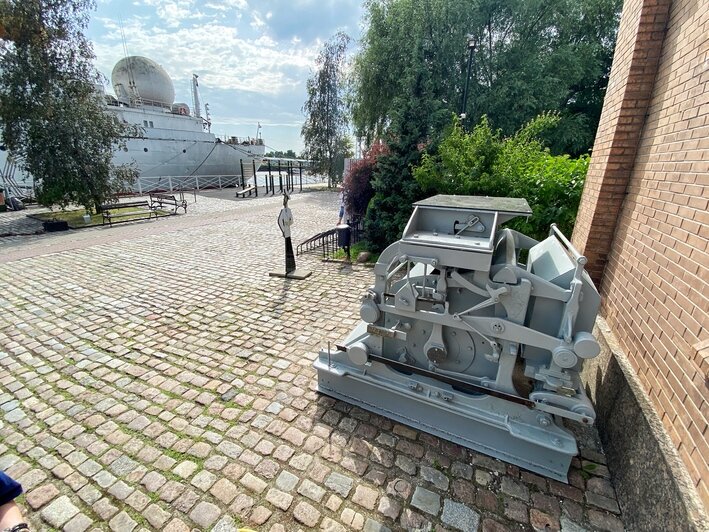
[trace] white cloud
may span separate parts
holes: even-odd
[[[161,64],[169,73],[178,89],[181,81],[191,79],[192,73],[199,73],[202,84],[221,89],[234,89],[273,94],[289,91],[302,84],[313,64],[318,51],[315,47],[304,47],[294,43],[286,47],[279,45],[270,37],[263,35],[253,38],[240,37],[235,27],[205,23],[192,26],[166,29],[150,26],[143,20],[130,19],[123,24],[129,54],[146,56]],[[120,30],[116,22],[105,20],[104,24],[109,31],[105,38],[95,44],[99,70],[109,75],[114,64],[123,56]]]
[[[222,0],[222,4],[227,5],[227,6],[232,8],[236,8],[240,10],[245,10],[249,8],[248,1],[246,0]]]
[[[266,23],[265,22],[261,17],[260,13],[258,11],[254,11],[252,14],[252,21],[250,24],[251,27],[255,29],[260,29],[264,27],[265,27]]]
[[[301,145],[299,134],[303,121],[301,106],[306,97],[305,83],[313,68],[322,41],[359,12],[359,0],[342,0],[342,5],[330,0],[322,0],[322,5],[313,0],[131,0],[130,15],[126,18],[125,3],[108,0],[98,0],[98,10],[91,22],[89,35],[94,44],[98,70],[110,77],[114,64],[124,56],[122,34],[124,34],[129,55],[144,55],[161,64],[173,79],[177,100],[191,102],[190,83],[193,72],[199,75],[202,100],[211,103],[214,128],[230,134],[241,133],[241,129],[251,131],[259,120],[268,129],[269,140],[281,147],[297,147]],[[358,9],[350,9],[353,1]],[[119,22],[122,18],[123,33]]]
[[[143,0],[143,5],[147,6],[154,7],[156,15],[170,28],[174,28],[179,26],[183,20],[204,17],[199,12],[194,10],[194,0]]]

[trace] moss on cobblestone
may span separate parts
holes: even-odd
[[[314,271],[313,277],[300,283],[272,280],[266,273],[282,264],[282,240],[276,227],[262,221],[280,209],[279,197],[244,203],[220,217],[206,211],[187,225],[192,213],[169,221],[103,231],[86,231],[85,249],[55,249],[68,240],[52,235],[43,241],[52,254],[0,264],[0,276],[13,279],[14,288],[0,299],[0,406],[13,410],[19,403],[24,416],[14,414],[0,426],[0,458],[18,456],[18,476],[46,464],[47,480],[101,530],[108,530],[107,507],[95,508],[95,494],[148,530],[157,507],[192,528],[190,515],[198,501],[215,505],[223,515],[240,516],[238,524],[266,530],[278,522],[287,530],[299,528],[292,512],[302,502],[317,510],[317,527],[333,523],[346,528],[379,521],[392,530],[414,527],[423,517],[409,507],[414,488],[425,483],[420,466],[432,465],[450,480],[427,486],[442,500],[456,502],[512,529],[518,525],[505,514],[505,499],[499,492],[505,478],[558,505],[543,512],[566,511],[573,523],[589,529],[589,509],[582,473],[599,476],[574,464],[571,486],[526,480],[519,470],[469,451],[316,393],[312,360],[320,346],[343,339],[358,319],[359,297],[372,281],[371,269],[354,265],[345,272],[338,264],[322,264],[317,256],[298,257],[298,264]],[[298,241],[332,225],[336,195],[311,194],[304,200],[293,200]],[[534,497],[529,501],[515,501],[515,516],[530,518]],[[258,495],[240,483],[247,473],[266,485]],[[456,475],[451,461],[475,468],[457,468],[464,476],[485,471],[477,485]],[[342,489],[351,483],[367,495],[365,507],[352,500],[357,489]],[[214,481],[205,492],[190,483],[203,471],[204,486]],[[37,530],[46,530],[37,511],[28,513]],[[266,494],[277,488],[287,496],[271,503]],[[278,479],[287,472],[294,484],[281,490]],[[261,506],[254,519],[268,519],[261,526],[250,522],[252,511]],[[444,524],[440,513],[426,518],[435,526]],[[179,470],[182,476],[172,471],[183,462],[195,463]],[[612,522],[621,522],[612,512],[602,514]],[[231,484],[239,495],[230,499]],[[342,482],[328,481],[336,473]]]

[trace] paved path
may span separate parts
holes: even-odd
[[[280,201],[260,198],[249,203],[229,202],[232,207],[197,214],[94,231],[36,237],[2,248],[0,271],[5,287],[0,296],[0,468],[22,481],[27,493],[22,502],[36,530],[104,530],[229,531],[240,525],[259,530],[526,530],[623,530],[615,495],[592,432],[584,434],[582,460],[574,460],[569,485],[549,480],[315,393],[313,362],[319,347],[342,339],[356,323],[361,292],[372,283],[372,269],[299,258],[299,265],[315,272],[305,282],[270,278],[267,271],[282,265],[283,242],[275,223]],[[336,222],[336,194],[314,193],[293,198],[296,243]]]
[[[252,216],[258,213],[277,211],[283,200],[278,197],[266,197],[257,199],[236,201],[207,197],[199,197],[198,201],[189,205],[186,215],[181,212],[176,216],[166,216],[141,222],[122,223],[111,226],[97,226],[56,233],[44,233],[40,221],[27,217],[26,212],[42,212],[47,210],[39,208],[8,214],[11,218],[3,224],[6,231],[19,236],[0,237],[0,264],[34,256],[77,249],[139,237],[170,232],[177,232],[190,227],[205,226],[222,221],[233,220],[246,213]],[[295,205],[304,200],[305,194],[292,199],[290,204]]]

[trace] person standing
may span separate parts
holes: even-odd
[[[339,217],[337,225],[341,225],[345,216],[345,193],[343,185],[339,185],[339,202],[340,206],[339,207]]]
[[[22,513],[18,505],[13,500],[23,493],[22,486],[0,470],[0,531],[5,532],[14,532],[29,531],[29,527],[23,519]]]

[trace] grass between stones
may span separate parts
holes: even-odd
[[[71,229],[78,229],[103,225],[103,218],[101,214],[91,214],[90,222],[86,223],[82,216],[87,213],[83,208],[76,210],[62,211],[54,212],[40,213],[28,215],[30,217],[42,221],[66,221]],[[138,215],[121,217],[120,221],[128,221],[142,219],[147,216],[142,214]],[[157,216],[167,216],[171,214],[163,210],[156,210]],[[117,209],[111,212],[132,211],[136,209],[130,207],[126,209]]]

